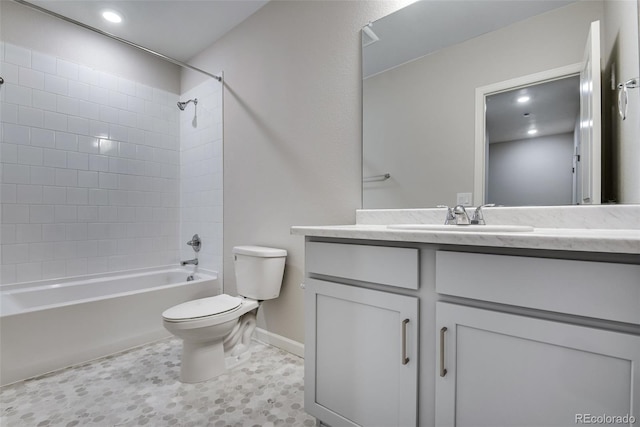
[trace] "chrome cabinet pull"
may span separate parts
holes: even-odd
[[[410,320],[405,318],[402,322],[402,364],[404,365],[408,364],[409,360],[411,360],[407,356],[407,324],[408,324]]]
[[[446,327],[442,327],[440,331],[440,376],[443,377],[447,374],[447,370],[445,368],[444,363],[445,349],[444,351],[445,343],[445,333],[448,329]]]

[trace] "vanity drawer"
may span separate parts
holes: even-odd
[[[601,262],[566,260],[456,252],[438,251],[436,255],[436,289],[438,293],[531,308],[636,324],[640,324],[640,265],[618,264]]]
[[[306,267],[307,274],[316,274],[380,284],[410,289],[418,289],[419,283],[419,249],[349,244],[317,242],[307,242],[305,249]]]

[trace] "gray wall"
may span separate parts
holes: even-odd
[[[223,70],[225,77],[224,102],[224,283],[226,293],[235,294],[235,281],[231,252],[233,245],[253,244],[280,247],[289,251],[283,288],[279,299],[265,302],[258,325],[272,332],[303,343],[303,293],[299,287],[304,273],[304,238],[290,235],[290,226],[295,225],[355,223],[355,210],[361,206],[361,112],[360,27],[403,6],[408,2],[295,1],[272,1],[190,62],[194,65],[207,70]],[[186,72],[183,78],[183,92],[197,83],[198,77]]]
[[[574,133],[566,133],[535,138],[490,144],[488,161],[489,165],[487,188],[487,202],[508,206],[525,206],[530,205],[541,206],[568,205],[572,203],[572,188],[573,178],[572,169]]]

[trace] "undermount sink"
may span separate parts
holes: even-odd
[[[420,231],[441,231],[464,232],[487,232],[491,233],[510,232],[531,232],[535,229],[531,226],[521,225],[455,225],[433,224],[395,224],[386,226],[388,229]]]

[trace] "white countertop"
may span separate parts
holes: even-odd
[[[295,226],[291,228],[291,234],[319,237],[410,242],[497,247],[576,251],[636,254],[640,254],[640,229],[630,229],[534,228],[533,232],[486,232],[454,231],[424,231],[388,229],[386,225],[373,225],[357,224],[355,225],[318,226]]]

